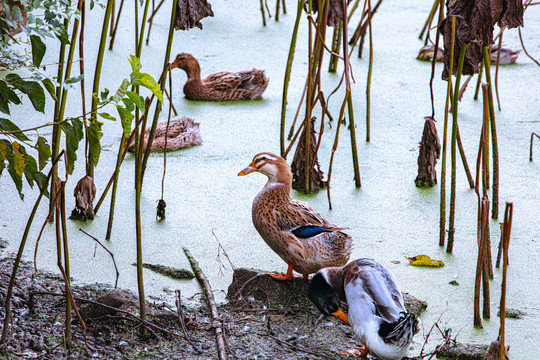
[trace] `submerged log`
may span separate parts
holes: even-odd
[[[432,187],[437,183],[436,168],[437,159],[440,158],[441,149],[441,145],[438,137],[434,119],[430,117],[425,117],[425,123],[422,138],[420,145],[420,150],[418,158],[418,175],[415,181],[417,187]]]

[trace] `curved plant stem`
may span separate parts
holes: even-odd
[[[540,62],[536,60],[536,59],[531,56],[525,47],[523,41],[521,32],[521,28],[518,27],[518,32],[521,44],[524,51],[527,56],[539,66],[540,66]]]
[[[448,253],[452,253],[454,242],[455,226],[454,228],[455,220],[455,211],[456,189],[457,145],[458,103],[459,103],[458,99],[459,95],[460,82],[467,44],[463,44],[461,48],[454,89],[454,95],[452,107],[453,126],[452,127],[451,152],[451,191],[449,219],[449,228],[447,248],[446,250]],[[453,19],[455,23],[455,18],[453,18]]]
[[[280,138],[280,155],[284,157],[285,151],[285,126],[286,112],[288,89],[290,77],[291,70],[294,57],[294,53],[296,45],[299,24],[301,17],[303,9],[304,0],[298,0],[297,14],[290,45],[284,79],[281,115]],[[264,19],[264,12],[263,14],[263,21]],[[262,6],[262,0],[261,1],[261,8]]]
[[[446,165],[447,143],[448,121],[448,117],[450,105],[450,97],[452,89],[453,60],[454,58],[455,32],[455,17],[451,17],[451,22],[452,30],[450,54],[449,72],[445,107],[443,133],[443,145],[441,167],[441,191],[440,210],[440,229],[439,246],[445,246],[446,224]]]

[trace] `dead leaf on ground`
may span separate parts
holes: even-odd
[[[439,260],[432,260],[429,256],[425,255],[418,255],[414,257],[405,257],[410,263],[411,265],[416,266],[425,266],[436,267],[440,267],[445,266],[443,262]]]

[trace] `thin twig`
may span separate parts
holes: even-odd
[[[533,160],[533,141],[535,135],[539,140],[540,138],[540,136],[537,134],[533,132],[531,135],[530,144],[530,154],[529,161],[532,162]]]
[[[195,344],[189,335],[184,321],[184,317],[182,309],[181,297],[181,293],[180,289],[175,291],[176,297],[176,301],[175,301],[177,309],[177,313],[178,317],[180,323],[185,337],[192,346],[197,353],[201,354],[202,352]]]
[[[108,252],[112,259],[114,267],[115,267],[116,275],[115,284],[114,288],[116,289],[117,287],[119,275],[119,271],[117,265],[115,261],[114,254],[101,243],[98,239],[84,231],[84,230],[79,228],[79,230],[94,240],[107,252]]]

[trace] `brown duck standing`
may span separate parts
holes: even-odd
[[[171,68],[181,68],[186,72],[188,79],[185,84],[183,90],[186,98],[194,100],[213,101],[250,100],[261,98],[262,94],[265,90],[269,81],[263,70],[252,69],[252,70],[237,72],[221,72],[210,75],[206,79],[201,79],[201,73],[198,61],[191,54],[183,53],[179,53],[171,64]]]

